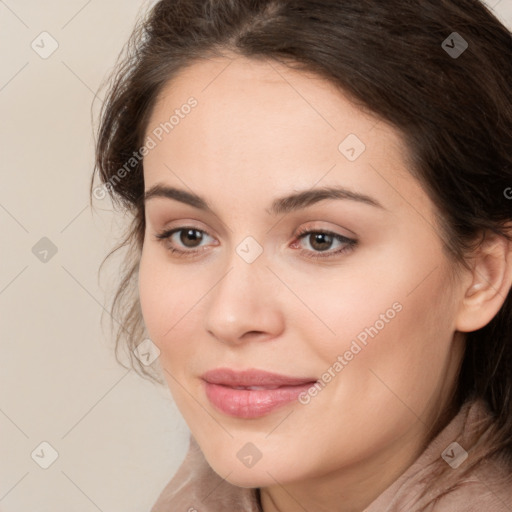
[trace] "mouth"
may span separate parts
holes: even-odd
[[[306,391],[317,382],[317,379],[309,377],[304,378],[282,375],[259,370],[236,371],[228,368],[219,368],[205,373],[201,378],[204,382],[206,395],[211,404],[218,410],[229,416],[248,419],[261,417],[296,400],[300,394]]]

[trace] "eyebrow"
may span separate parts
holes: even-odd
[[[325,187],[300,191],[274,200],[270,208],[265,210],[271,215],[277,215],[287,213],[305,208],[323,200],[330,199],[341,199],[355,201],[385,210],[384,206],[378,201],[370,196],[352,191],[342,187]],[[194,193],[165,185],[157,184],[144,193],[144,203],[155,197],[172,199],[213,214],[213,210],[209,205],[206,200]]]

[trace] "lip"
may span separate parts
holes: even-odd
[[[294,377],[253,369],[242,371],[237,371],[227,368],[219,368],[205,373],[201,377],[205,384],[205,393],[212,405],[222,412],[230,416],[247,419],[260,417],[268,414],[276,409],[295,401],[301,393],[308,390],[318,380],[310,377]]]

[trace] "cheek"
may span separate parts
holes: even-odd
[[[417,422],[418,416],[426,420],[442,395],[441,390],[448,374],[447,365],[450,360],[452,333],[453,302],[446,285],[446,275],[440,272],[432,275],[413,294],[406,275],[386,290],[377,289],[363,301],[365,291],[359,289],[357,299],[342,304],[343,318],[337,325],[340,333],[339,341],[329,347],[324,344],[318,345],[324,366],[319,370],[325,383],[321,385],[318,394],[311,395],[301,411],[305,419],[302,427],[305,437],[314,438],[319,427],[314,418],[321,418],[329,427],[327,436],[332,436],[331,445],[336,454],[344,452],[347,459],[358,457],[366,450],[368,454],[410,430]],[[345,439],[365,439],[365,447],[347,446]],[[379,318],[383,313],[388,322]]]
[[[318,355],[326,362],[349,350],[353,341],[357,340],[363,349],[372,339],[387,338],[392,326],[404,315],[404,307],[409,301],[408,293],[417,282],[418,264],[413,255],[400,251],[397,245],[359,251],[337,268],[321,269],[313,279],[310,273],[300,272],[286,274],[287,282],[293,282],[295,292],[310,309],[311,314],[302,310],[298,321],[302,327],[302,338],[311,340]]]
[[[379,260],[362,259],[347,272],[342,272],[332,280],[316,280],[315,286],[308,295],[308,304],[335,333],[330,333],[317,321],[307,330],[304,319],[302,325],[314,341],[316,354],[324,366],[316,368],[322,373],[330,370],[344,377],[335,379],[339,386],[339,398],[343,401],[358,395],[363,403],[393,399],[393,391],[404,400],[409,397],[420,412],[427,398],[445,378],[443,373],[450,356],[455,302],[448,284],[448,270],[440,254],[433,249],[429,254],[413,252],[408,245],[399,250],[398,245],[388,251],[379,251]],[[340,362],[339,355],[343,361],[333,369],[335,362]],[[321,337],[318,333],[322,329],[325,334]],[[307,279],[302,277],[304,287]]]
[[[384,354],[381,365],[383,376],[397,388],[405,391],[405,387],[393,372],[397,367],[411,385],[411,389],[423,390],[426,394],[434,391],[438,384],[448,377],[446,373],[446,366],[450,361],[450,354],[454,348],[453,343],[455,308],[455,304],[447,284],[447,275],[440,271],[405,299],[401,322],[397,326],[397,330],[392,347],[393,360],[390,354]],[[418,402],[418,413],[423,405]]]
[[[186,315],[194,303],[194,287],[190,287],[190,280],[181,272],[173,267],[160,253],[158,248],[144,246],[139,267],[138,287],[142,314],[146,328],[153,342],[158,346],[161,351],[165,350],[166,340],[171,340],[186,322]]]
[[[447,367],[452,349],[454,303],[446,283],[448,277],[439,269],[439,273],[434,273],[413,292],[404,279],[401,289],[390,295],[383,294],[377,301],[370,304],[372,308],[378,305],[363,327],[353,324],[354,330],[360,329],[353,339],[362,348],[345,372],[345,386],[342,401],[349,397],[351,404],[360,404],[362,414],[369,406],[378,408],[387,403],[385,410],[395,410],[394,416],[406,423],[412,419],[411,410],[421,417],[431,406],[430,400],[437,393],[447,377]],[[386,309],[395,298],[393,313]],[[378,316],[385,313],[380,322]]]
[[[139,297],[143,319],[147,330],[153,342],[157,344],[161,335],[160,331],[162,326],[161,318],[166,304],[162,304],[163,286],[163,278],[157,261],[152,257],[151,250],[148,250],[145,242],[139,266],[138,281]]]

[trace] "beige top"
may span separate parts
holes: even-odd
[[[490,417],[490,412],[485,402],[480,400],[466,403],[452,420],[431,442],[415,462],[362,512],[413,512],[421,510],[426,501],[419,501],[418,497],[432,469],[448,463],[451,467],[449,471],[462,471],[466,463],[470,462],[471,450],[466,461],[463,453],[458,446],[464,446],[464,440],[476,422]],[[191,438],[190,447],[186,457],[176,474],[163,490],[150,512],[261,512],[256,490],[236,487],[226,482],[212,470],[206,461],[195,440]],[[495,460],[478,465],[466,476],[454,490],[439,498],[435,504],[424,509],[425,512],[512,512],[512,481],[503,482],[503,478],[512,476],[503,463]],[[443,489],[437,487],[433,494],[428,496],[428,501],[442,493]],[[457,438],[460,445],[452,445]]]

